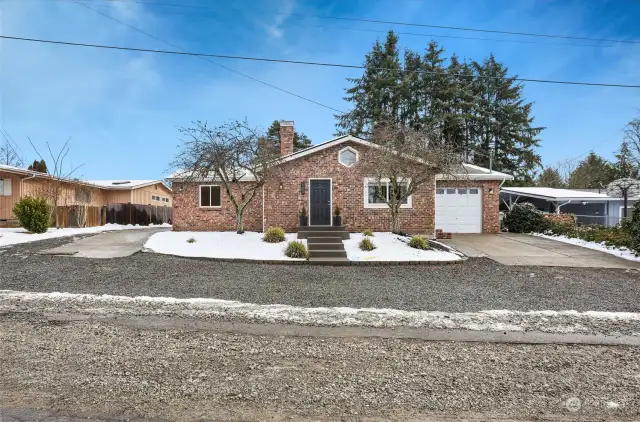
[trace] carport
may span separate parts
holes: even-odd
[[[578,222],[589,224],[600,224],[608,226],[617,224],[619,219],[617,215],[609,215],[609,202],[619,200],[616,198],[612,198],[602,193],[578,190],[537,187],[507,187],[500,190],[501,203],[509,208],[514,204],[528,202],[533,204],[541,211],[558,214],[563,213],[575,214]]]

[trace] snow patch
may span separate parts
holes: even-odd
[[[640,256],[636,256],[634,252],[624,247],[606,246],[603,241],[602,243],[588,241],[576,238],[570,238],[564,235],[547,235],[539,233],[533,233],[532,235],[561,242],[575,245],[594,250],[596,250],[617,256],[624,259],[632,261],[640,262]]]
[[[297,234],[289,233],[285,235],[287,241],[279,243],[268,243],[263,241],[263,234],[256,232],[247,232],[240,234],[233,232],[163,232],[152,235],[144,245],[144,250],[162,254],[166,254],[189,257],[198,257],[232,259],[273,260],[301,260],[287,257],[284,252],[289,241],[297,240]],[[192,238],[196,241],[192,243],[186,241]],[[299,240],[306,245],[307,240]]]
[[[519,332],[533,330],[555,333],[586,333],[591,334],[611,331],[609,325],[617,329],[621,321],[633,328],[640,320],[639,313],[556,311],[529,311],[491,310],[475,312],[451,313],[427,311],[410,311],[394,309],[336,307],[323,307],[309,308],[278,304],[264,305],[208,298],[183,299],[170,297],[120,296],[65,293],[61,292],[40,293],[0,290],[0,309],[22,309],[39,306],[54,312],[61,312],[70,309],[77,312],[101,314],[148,315],[173,315],[202,318],[211,317],[237,318],[257,322],[280,323],[292,323],[304,325],[388,327],[417,327],[437,329],[462,329],[480,331],[504,331]],[[638,331],[630,330],[634,336]]]
[[[5,246],[42,240],[79,235],[102,233],[108,231],[132,230],[164,227],[169,228],[173,226],[165,223],[158,225],[152,224],[148,226],[109,224],[102,226],[82,228],[63,228],[59,229],[53,228],[49,228],[46,233],[36,234],[30,233],[22,228],[0,228],[0,246]]]
[[[462,258],[458,255],[453,253],[435,249],[427,250],[421,250],[412,248],[408,246],[408,238],[387,232],[376,232],[370,239],[376,247],[373,251],[361,251],[358,246],[360,242],[365,236],[360,233],[352,233],[349,239],[343,241],[347,254],[347,258],[352,261],[456,261]]]

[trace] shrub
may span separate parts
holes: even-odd
[[[409,246],[413,248],[425,250],[429,249],[429,245],[427,241],[424,237],[420,236],[414,236],[410,239]]]
[[[336,206],[334,211],[334,215],[336,216],[340,216],[341,214],[341,209],[337,206]]]
[[[196,242],[196,239],[192,237],[188,239],[187,238],[187,243],[190,243],[191,244]]]
[[[365,230],[363,233],[364,236],[373,237],[374,237],[374,235],[372,231],[370,230]]]
[[[510,232],[518,233],[543,232],[549,224],[544,218],[542,212],[538,211],[534,205],[530,203],[524,203],[522,204],[515,204],[509,213],[507,213],[504,220],[506,229]]]
[[[46,232],[50,225],[51,219],[50,209],[45,199],[44,198],[24,197],[14,205],[13,211],[23,228],[32,233],[42,233]]]
[[[283,228],[277,227],[269,227],[266,231],[263,238],[264,241],[270,243],[279,243],[285,241],[285,232]]]
[[[372,241],[367,237],[365,237],[360,241],[359,245],[359,249],[363,251],[370,251],[375,249],[376,248]]]
[[[294,241],[290,241],[287,245],[285,252],[285,256],[292,258],[307,258],[308,254],[307,250],[305,246],[302,242]]]

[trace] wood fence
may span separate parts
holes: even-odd
[[[165,206],[145,205],[121,203],[115,204],[106,204],[106,223],[119,224],[145,225],[156,224],[171,223],[172,215],[172,208]]]
[[[62,227],[91,227],[104,225],[106,221],[103,214],[102,207],[97,207],[91,206],[87,207],[79,206],[58,206],[56,210],[58,224]],[[85,213],[85,217],[80,219],[82,213]],[[56,225],[56,221],[52,221],[52,225]]]

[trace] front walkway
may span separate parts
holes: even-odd
[[[534,266],[552,266],[596,268],[616,268],[635,269],[640,268],[640,263],[630,261],[602,252],[552,240],[523,234],[507,233],[498,234],[454,234],[452,239],[444,242],[470,257],[487,257],[505,265]]]

